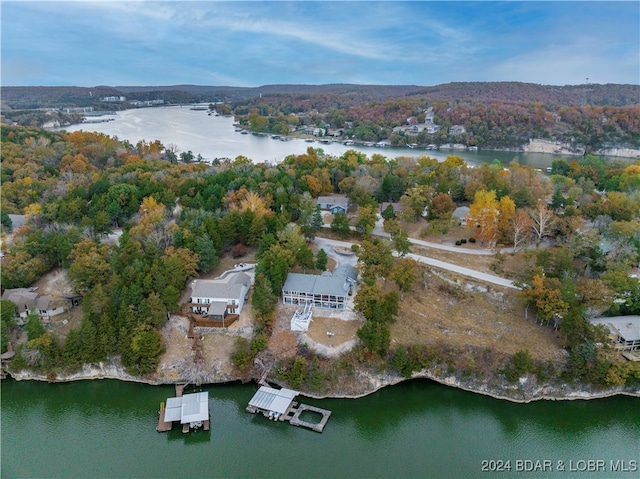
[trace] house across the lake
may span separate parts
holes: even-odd
[[[322,210],[329,211],[333,214],[340,213],[347,213],[349,206],[349,198],[345,196],[334,195],[336,196],[319,196],[317,199],[317,203],[318,207]]]
[[[294,273],[289,273],[282,289],[282,296],[283,304],[301,306],[311,305],[315,308],[330,309],[345,309],[348,296],[352,294],[357,277],[357,273],[350,265],[339,265],[333,273],[325,272],[321,275],[317,275]]]

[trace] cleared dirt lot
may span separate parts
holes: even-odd
[[[392,344],[447,344],[457,349],[470,345],[492,348],[499,352],[511,354],[523,349],[528,349],[533,357],[542,360],[561,359],[564,354],[553,329],[538,326],[530,315],[528,320],[525,319],[525,310],[519,299],[517,290],[486,285],[460,278],[457,284],[451,282],[450,277],[433,270],[425,269],[424,281],[416,284],[412,292],[403,295],[397,322],[391,326]]]

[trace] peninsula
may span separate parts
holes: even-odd
[[[185,382],[200,384],[264,378],[312,397],[357,397],[408,378],[425,377],[450,385],[516,401],[595,397],[612,394],[640,395],[639,330],[640,166],[637,161],[613,160],[590,154],[587,142],[581,155],[558,156],[548,171],[496,162],[473,168],[455,154],[440,162],[417,150],[414,157],[389,158],[350,150],[336,158],[310,146],[305,154],[287,156],[278,164],[255,164],[245,157],[200,163],[155,141],[126,142],[91,132],[65,133],[3,123],[2,368],[16,378],[58,381],[107,377],[158,384]],[[274,132],[281,114],[242,113],[248,102],[270,101],[265,97],[211,105],[207,111],[233,115],[253,131]],[[412,125],[445,126],[438,105],[423,99],[409,106],[417,119],[405,119],[396,134],[409,137]],[[354,121],[298,115],[326,132],[348,136],[344,142],[365,138]],[[634,137],[638,106],[625,109],[633,121],[609,118]],[[574,107],[582,114],[594,114],[595,109]],[[449,127],[447,135],[466,133]]]

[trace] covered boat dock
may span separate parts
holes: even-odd
[[[179,421],[182,426],[183,433],[189,432],[190,429],[196,429],[201,427],[205,430],[209,430],[210,422],[208,396],[208,391],[182,395],[180,390],[176,386],[177,397],[167,398],[166,407],[162,403],[159,412],[158,432],[163,432],[171,430],[173,423]]]

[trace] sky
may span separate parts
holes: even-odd
[[[237,1],[96,1],[90,0],[60,1],[0,0],[1,37],[0,80],[3,86],[97,86],[170,85],[185,84],[252,87],[270,84],[321,84],[338,83],[430,86],[459,81],[514,81],[553,85],[623,83],[640,84],[640,1],[615,2],[491,1],[456,2],[386,1],[263,1],[259,2]]]

